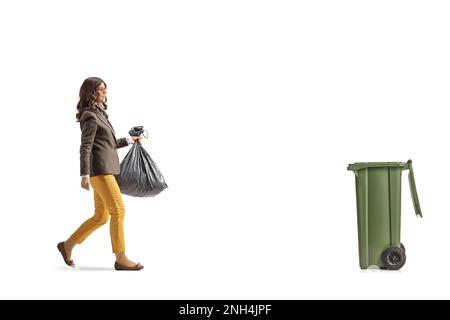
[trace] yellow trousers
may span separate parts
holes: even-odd
[[[121,253],[125,252],[124,233],[124,221],[125,209],[121,193],[118,185],[114,176],[109,174],[90,177],[90,182],[94,190],[95,213],[91,218],[87,220],[71,235],[70,239],[79,244],[80,244],[95,230],[108,222],[110,216],[111,216],[110,227],[110,234],[113,252],[116,253]]]

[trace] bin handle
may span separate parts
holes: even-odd
[[[409,180],[410,190],[413,203],[416,215],[422,217],[422,214],[417,192],[414,175],[412,164],[412,160],[408,160],[407,163],[407,167],[409,170],[409,176],[408,174]]]

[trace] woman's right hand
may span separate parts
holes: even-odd
[[[89,192],[90,188],[90,181],[89,177],[82,177],[81,183],[81,187],[84,189],[88,190]]]

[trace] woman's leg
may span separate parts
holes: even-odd
[[[103,200],[98,192],[94,189],[94,199],[95,211],[94,215],[83,223],[64,243],[66,254],[69,260],[71,259],[72,250],[76,244],[80,244],[93,232],[101,226],[107,223],[109,218],[108,209],[106,204]]]
[[[112,249],[116,256],[116,261],[122,265],[128,267],[132,267],[136,265],[136,263],[128,259],[125,254],[124,227],[125,208],[120,190],[115,178],[113,175],[107,174],[109,175],[103,175],[92,177],[96,179],[91,179],[91,183],[93,187],[100,195],[103,200],[106,204],[109,213],[111,217],[110,222],[110,232]]]
[[[125,252],[124,231],[124,221],[125,209],[121,193],[114,176],[109,174],[107,175],[101,175],[92,177],[90,182],[94,189],[97,191],[104,202],[111,217],[110,224],[110,231],[112,248],[114,253],[121,253]]]

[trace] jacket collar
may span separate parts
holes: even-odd
[[[99,119],[104,123],[106,124],[113,134],[115,137],[115,132],[113,128],[108,119],[108,117],[104,109],[98,106],[97,105],[96,112],[97,114]]]
[[[104,115],[107,120],[108,118],[108,116],[105,109],[104,108],[104,107],[99,104],[96,104],[96,111],[99,112]]]

